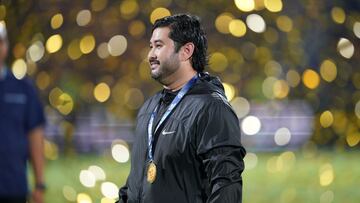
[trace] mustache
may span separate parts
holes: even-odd
[[[159,61],[154,58],[150,58],[149,61],[150,64],[160,64],[160,61]]]

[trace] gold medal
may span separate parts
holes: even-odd
[[[156,177],[156,173],[157,171],[156,166],[152,160],[149,164],[147,172],[147,180],[149,183],[153,183],[155,181]]]

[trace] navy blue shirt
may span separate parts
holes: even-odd
[[[0,77],[0,197],[9,196],[26,196],[28,193],[28,188],[26,172],[26,166],[29,155],[29,146],[28,135],[31,130],[44,124],[45,120],[43,109],[33,84],[27,79],[17,80],[10,71],[6,70],[1,72]]]

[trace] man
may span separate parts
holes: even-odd
[[[29,156],[33,166],[35,182],[35,188],[31,197],[35,203],[43,203],[44,180],[43,173],[44,162],[43,153],[43,136],[44,132],[43,127],[45,120],[42,107],[35,90],[34,86],[26,79],[19,80],[15,78],[11,71],[4,65],[8,50],[8,42],[4,23],[0,23],[0,140],[0,203],[23,203],[27,202],[28,189],[26,176],[27,172],[26,162]]]
[[[190,203],[205,202],[238,203],[242,201],[242,181],[241,174],[244,168],[243,158],[246,153],[240,142],[240,132],[238,118],[225,98],[223,86],[219,80],[203,72],[204,68],[207,64],[207,40],[198,18],[194,16],[183,14],[158,19],[153,26],[148,57],[150,65],[151,76],[164,86],[163,90],[147,100],[138,113],[132,155],[131,170],[125,186],[119,190],[119,202],[174,203]]]

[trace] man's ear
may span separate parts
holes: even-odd
[[[181,47],[180,58],[181,56],[180,60],[182,61],[185,61],[191,58],[194,52],[195,47],[193,43],[191,42],[189,42],[185,44]]]

